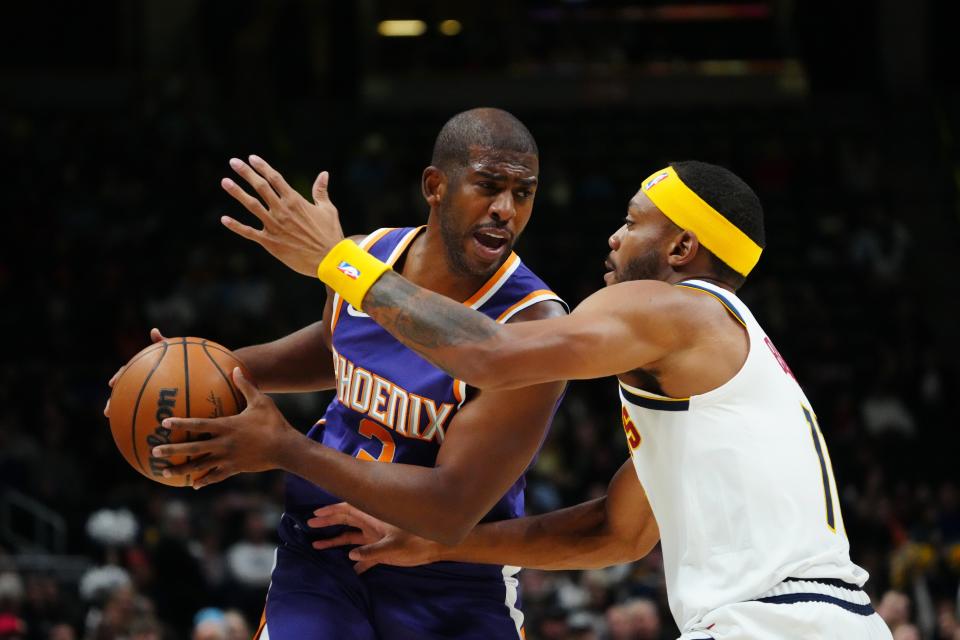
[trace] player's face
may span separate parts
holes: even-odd
[[[449,177],[448,188],[439,206],[440,229],[447,249],[449,261],[454,270],[462,274],[479,276],[490,275],[505,261],[530,218],[537,184],[538,160],[536,155],[498,150],[475,148],[471,150],[469,163],[456,175]]]
[[[605,262],[608,271],[603,275],[607,285],[633,280],[650,279],[663,280],[671,272],[667,264],[664,245],[666,233],[669,229],[669,221],[656,207],[641,190],[631,199],[623,225],[608,240],[611,250]]]

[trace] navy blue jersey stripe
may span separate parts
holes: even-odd
[[[827,595],[814,593],[796,593],[760,598],[755,601],[760,602],[774,604],[792,604],[806,602],[821,602],[835,605],[853,613],[864,616],[872,615],[875,612],[871,605],[862,605],[849,602],[839,598]]]
[[[642,408],[665,411],[689,411],[689,399],[661,399],[651,398],[636,394],[625,388],[621,385],[620,387],[625,397],[630,403]]]
[[[676,285],[701,291],[714,296],[721,301],[721,302],[742,324],[746,325],[744,318],[726,296],[712,289],[687,282],[681,282]]]
[[[782,581],[785,582],[812,582],[853,591],[861,591],[861,589],[858,585],[844,581],[845,580],[826,578],[798,578],[788,577]]]

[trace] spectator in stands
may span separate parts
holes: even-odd
[[[194,623],[191,638],[194,640],[227,640],[227,628],[224,613],[218,608],[209,607],[200,610],[194,617]]]
[[[51,627],[46,638],[48,640],[77,640],[76,630],[71,625],[64,623],[58,623]]]
[[[921,636],[919,630],[915,625],[908,623],[900,625],[893,630],[893,640],[921,640]]]
[[[910,597],[901,592],[892,590],[885,593],[876,609],[877,612],[891,630],[894,630],[901,625],[909,622],[910,616]]]
[[[0,614],[0,639],[5,640],[23,640],[26,638],[27,628],[25,622],[14,614],[9,612],[4,612]]]
[[[226,640],[249,640],[253,635],[248,624],[242,613],[235,609],[231,609],[224,612],[224,622],[226,633]]]

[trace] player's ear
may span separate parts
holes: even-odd
[[[674,267],[684,266],[693,261],[699,251],[699,240],[694,232],[687,230],[682,230],[676,234],[669,245],[668,258],[668,264]]]
[[[430,207],[436,206],[440,203],[447,187],[447,181],[445,173],[440,169],[431,165],[424,169],[422,177],[421,186],[422,194]]]

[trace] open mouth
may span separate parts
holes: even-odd
[[[474,238],[483,246],[492,250],[496,250],[500,249],[507,244],[509,240],[509,236],[504,232],[496,230],[484,230],[473,233]]]
[[[482,229],[474,232],[473,235],[478,253],[490,259],[494,259],[500,256],[509,245],[510,239],[510,235],[508,231],[499,229]]]

